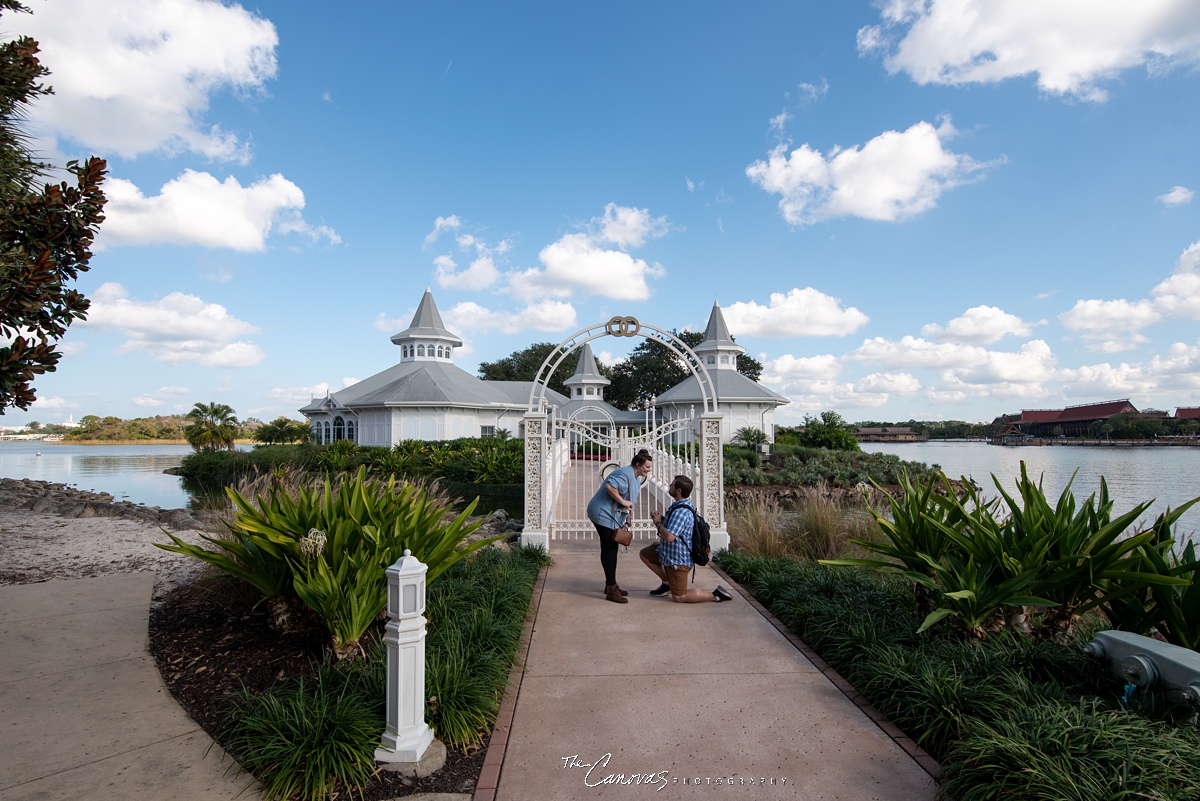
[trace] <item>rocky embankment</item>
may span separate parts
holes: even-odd
[[[1,478],[0,483],[0,508],[16,509],[71,518],[117,518],[136,521],[162,527],[172,531],[189,529],[193,530],[216,531],[220,526],[220,516],[211,510],[163,509],[155,506],[149,507],[127,501],[115,501],[112,495],[76,489],[67,485],[29,479]]]

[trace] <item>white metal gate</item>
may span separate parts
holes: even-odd
[[[549,523],[549,537],[554,540],[589,539],[597,534],[586,513],[587,504],[612,470],[629,465],[634,455],[644,447],[652,456],[652,469],[646,479],[634,509],[631,528],[636,539],[653,540],[656,531],[649,513],[656,510],[662,513],[670,503],[668,489],[676,475],[685,475],[696,484],[692,499],[698,510],[703,508],[703,488],[699,486],[699,449],[696,444],[696,418],[686,418],[647,428],[614,427],[597,423],[555,419],[552,414],[547,424],[551,434],[550,450],[549,503],[552,512]]]

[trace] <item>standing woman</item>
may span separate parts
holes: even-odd
[[[612,472],[599,487],[587,506],[587,514],[597,530],[600,542],[601,562],[605,577],[605,598],[616,603],[627,603],[626,592],[619,587],[616,580],[618,545],[613,538],[614,531],[630,518],[641,488],[639,480],[651,472],[652,458],[647,450],[643,449],[634,456],[629,467],[620,468]]]

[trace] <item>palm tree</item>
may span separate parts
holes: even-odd
[[[232,408],[224,404],[211,402],[207,404],[197,403],[185,416],[192,422],[184,431],[185,438],[196,451],[214,451],[222,449],[232,450],[239,430],[238,421]]]

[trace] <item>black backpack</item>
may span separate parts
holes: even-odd
[[[671,514],[679,507],[687,508],[692,512],[694,520],[691,538],[691,558],[695,566],[704,566],[709,563],[711,554],[710,543],[710,527],[707,521],[696,512],[694,508],[690,507],[683,501],[676,501],[668,509],[665,517],[668,521]]]

